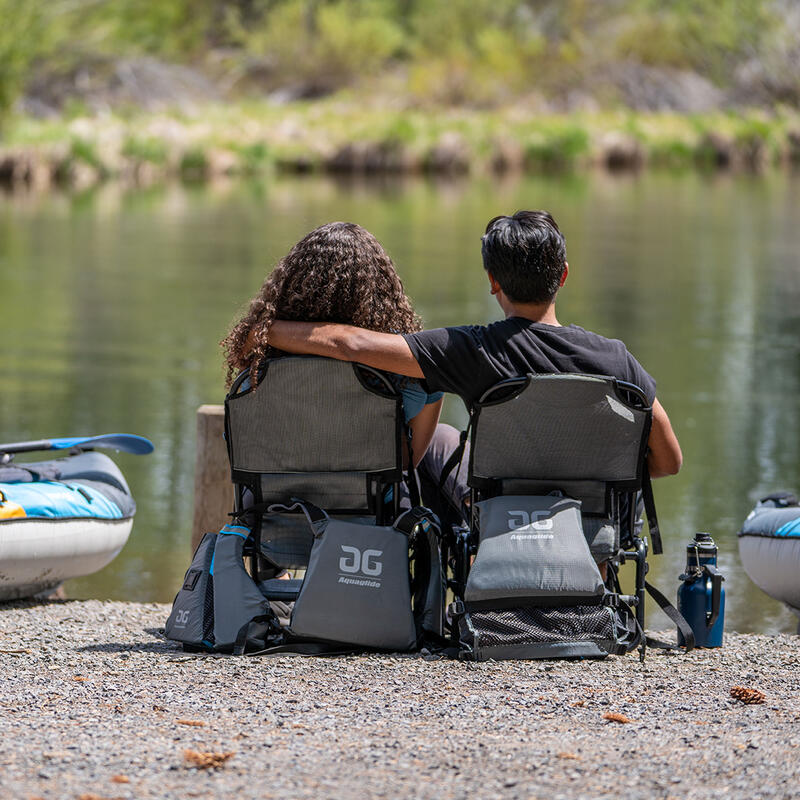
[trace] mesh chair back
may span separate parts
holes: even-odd
[[[239,392],[227,401],[229,442],[232,470],[254,473],[274,473],[379,471],[397,467],[397,393],[377,371],[332,359],[287,357],[270,360],[261,381],[255,389]],[[373,382],[368,387],[364,370]]]
[[[478,404],[472,438],[470,481],[475,486],[486,480],[525,479],[535,481],[583,481],[633,485],[641,482],[643,461],[650,424],[650,411],[642,396],[641,407],[636,407],[625,399],[615,378],[559,374],[555,375],[530,375],[524,378],[505,381],[489,390]]]
[[[245,375],[236,381],[226,401],[226,433],[233,482],[250,490],[253,503],[288,503],[292,497],[300,497],[336,514],[365,514],[372,506],[369,488],[393,483],[401,480],[401,396],[384,374],[371,368],[331,359],[311,357],[287,357],[268,360],[257,388],[251,390]],[[269,515],[261,523],[261,553],[278,566],[297,569],[306,566],[311,540],[305,520],[293,515]]]

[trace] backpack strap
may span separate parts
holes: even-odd
[[[286,632],[279,624],[272,609],[267,614],[256,617],[240,628],[232,654],[237,656],[241,655],[256,656],[289,655],[319,656],[326,655],[348,655],[361,650],[334,643],[307,641],[288,641]],[[248,643],[261,648],[253,652],[245,653]]]
[[[460,437],[459,444],[444,463],[438,484],[438,489],[441,493],[448,477],[457,466],[459,470],[463,458],[468,438],[472,423],[471,417],[467,428],[460,433]]]
[[[434,568],[431,551],[431,543],[429,537],[441,535],[441,526],[438,518],[430,509],[420,506],[415,506],[398,516],[392,527],[399,532],[407,536],[414,553],[414,565],[413,572],[410,576],[412,598],[412,607],[418,643],[423,639],[423,620],[425,612],[426,600],[432,573]]]
[[[652,551],[654,555],[659,555],[663,553],[663,546],[656,511],[651,479],[648,468],[645,462],[643,473],[642,488],[642,493],[645,511],[648,523],[652,545]]]
[[[324,642],[291,642],[272,646],[245,655],[252,657],[282,655],[293,656],[336,656],[349,655],[364,652],[364,648]]]
[[[422,506],[416,505],[401,514],[395,521],[392,527],[410,537],[421,524],[426,531],[432,527],[437,537],[441,532],[441,525],[438,516],[431,510]]]
[[[279,623],[274,612],[268,607],[267,613],[255,617],[241,627],[237,634],[232,653],[237,656],[244,654],[248,643],[263,648],[267,647],[270,642],[275,643],[282,640],[283,634]]]

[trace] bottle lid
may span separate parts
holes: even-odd
[[[697,532],[693,540],[687,544],[687,551],[691,552],[698,551],[716,551],[717,547],[710,533],[704,532]]]

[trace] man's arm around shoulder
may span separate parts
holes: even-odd
[[[403,336],[372,331],[338,323],[312,323],[276,320],[269,329],[269,345],[286,352],[323,356],[341,360],[358,362],[385,371],[417,378],[425,377]]]

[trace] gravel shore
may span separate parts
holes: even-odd
[[[635,654],[600,661],[464,663],[413,656],[365,656],[337,658],[191,656],[162,636],[166,605],[89,601],[65,601],[40,604],[16,603],[0,608],[0,797],[95,800],[102,798],[306,798],[347,797],[484,798],[745,797],[796,798],[800,790],[800,637],[727,634],[724,648],[682,656],[651,651],[643,665]],[[763,704],[747,705],[729,696],[735,684],[758,689],[767,696]],[[213,761],[217,753],[218,768],[196,766]],[[608,713],[622,716],[620,723],[604,718]]]

